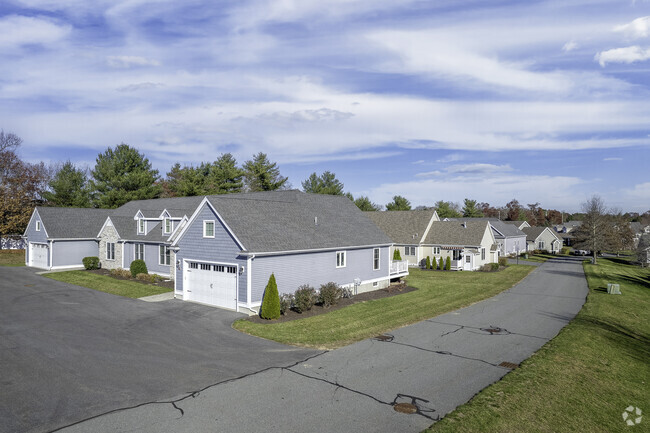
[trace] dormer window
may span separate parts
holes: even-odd
[[[170,218],[165,218],[164,221],[164,233],[167,234],[171,233],[172,229],[172,225],[171,220]]]
[[[138,221],[138,233],[141,234],[145,233],[145,222],[143,218],[140,218]]]
[[[36,231],[41,231],[41,223],[40,221],[36,221],[35,228]]]

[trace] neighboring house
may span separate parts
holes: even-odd
[[[49,270],[81,267],[83,258],[89,256],[97,256],[98,247],[97,234],[107,216],[112,210],[103,209],[36,207],[33,212],[27,227],[23,236],[26,244],[25,253],[25,265]]]
[[[527,221],[523,220],[515,220],[511,221],[502,221],[503,223],[510,224],[515,226],[520,230],[521,230],[526,227],[531,227],[529,223]]]
[[[50,208],[36,208],[24,237],[31,246],[25,260],[29,265],[49,269],[64,263],[79,267],[84,256],[98,256],[104,268],[128,268],[134,258],[143,258],[150,272],[167,276],[175,280],[175,297],[236,310],[258,310],[270,275],[274,274],[281,294],[294,292],[300,285],[308,284],[318,289],[320,285],[332,281],[342,286],[352,288],[356,293],[387,287],[392,279],[409,274],[407,266],[396,266],[389,252],[392,241],[346,197],[310,194],[293,190],[270,192],[134,201],[112,210]],[[44,258],[36,258],[42,246]]]
[[[496,218],[445,218],[445,221],[487,221],[491,226],[498,247],[499,255],[515,255],[526,250],[526,234],[518,226],[530,227],[526,221],[502,221]]]
[[[558,236],[562,239],[564,246],[573,246],[573,232],[576,228],[580,226],[582,222],[580,221],[568,221],[558,225],[554,225],[554,230]]]
[[[645,229],[641,223],[637,221],[638,222],[630,222],[629,224],[634,236],[633,239],[635,249],[638,246],[641,236],[645,234],[646,233]]]
[[[424,254],[429,255],[438,261],[442,257],[445,262],[448,256],[451,260],[451,270],[477,270],[487,263],[497,263],[499,255],[498,248],[491,225],[485,220],[475,220],[471,219],[462,221],[439,221],[433,222],[423,242]]]
[[[522,231],[526,233],[527,247],[527,251],[539,250],[554,254],[558,254],[561,250],[563,243],[562,239],[549,227],[526,227]]]
[[[391,248],[390,254],[392,259],[394,250],[399,250],[401,258],[407,261],[409,266],[420,266],[422,262],[426,257],[424,250],[423,243],[433,222],[440,221],[436,210],[413,210],[409,211],[384,211],[364,212],[383,232],[387,234],[394,244]]]

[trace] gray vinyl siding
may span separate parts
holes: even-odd
[[[134,254],[134,243],[125,242],[124,245],[123,251],[124,259],[124,268],[129,270],[131,262],[135,259]]]
[[[163,265],[159,264],[159,255],[160,257],[159,248],[160,244],[145,244],[145,262],[147,266],[148,271],[150,272],[168,275],[170,274],[171,258],[170,261],[170,265]],[[131,246],[131,254],[133,254],[133,246]]]
[[[52,244],[52,267],[63,266],[83,266],[82,259],[89,256],[98,257],[98,242],[94,240],[81,240],[77,241],[54,241]]]
[[[27,237],[26,254],[25,252],[26,263],[29,263],[29,242],[40,243],[47,243],[47,237],[45,231],[45,229],[37,210],[35,208],[34,214],[25,232],[25,236]],[[36,221],[41,221],[41,231],[36,231]],[[49,265],[49,254],[48,256],[48,267]]]
[[[342,249],[338,251],[346,251],[346,268],[336,268],[336,251],[317,252],[258,257],[253,260],[251,303],[261,302],[264,290],[272,272],[275,276],[280,294],[293,293],[300,285],[307,284],[317,289],[323,284],[332,281],[340,285],[352,284],[356,277],[364,281],[383,278],[389,279],[390,265],[389,246],[380,247],[380,270],[373,270],[373,248],[349,249]]]
[[[189,226],[178,244],[179,250],[175,258],[183,263],[185,259],[201,261],[222,262],[246,267],[246,257],[239,254],[241,249],[233,238],[228,232],[223,224],[206,203],[204,204],[193,223]],[[244,272],[238,275],[238,284],[239,290],[238,299],[240,303],[247,302],[247,267]],[[203,220],[215,220],[214,238],[203,238]],[[181,269],[177,269],[176,286],[176,292],[180,293],[183,289],[183,265]]]

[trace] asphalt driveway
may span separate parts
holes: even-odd
[[[160,402],[101,416],[67,428],[64,432],[108,431],[169,432],[263,432],[272,431],[295,432],[419,432],[490,384],[507,374],[513,366],[527,358],[558,333],[581,309],[588,291],[580,260],[560,259],[541,264],[520,284],[494,297],[465,308],[396,330],[382,338],[368,339],[337,350],[318,354],[294,365],[267,369],[240,379],[208,387],[197,393],[172,396]],[[415,412],[408,414],[395,411],[399,403],[412,404]]]
[[[48,279],[35,274],[33,269],[17,267],[0,267],[0,432],[39,432],[48,431],[116,409],[134,406],[201,389],[212,384],[258,372],[270,367],[291,365],[318,352],[293,348],[242,334],[229,327],[235,318],[243,316],[233,312],[175,300],[153,303],[120,297]]]

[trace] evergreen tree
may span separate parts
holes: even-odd
[[[444,261],[442,257],[440,257],[439,260],[439,268],[440,270],[444,270]]]
[[[336,177],[334,173],[325,170],[319,177],[315,172],[310,175],[309,178],[302,182],[303,191],[309,193],[335,195],[343,195],[343,190],[344,186]]]
[[[396,261],[400,261],[402,260],[401,255],[399,249],[395,248],[393,256],[393,260]]]
[[[280,189],[286,186],[288,178],[281,176],[276,163],[271,163],[266,154],[260,152],[250,160],[246,161],[243,166],[245,183],[248,191],[270,191]]]
[[[446,259],[445,270],[451,270],[451,259],[448,255]]]
[[[60,207],[79,207],[81,208],[90,207],[91,200],[87,176],[85,171],[76,167],[73,163],[68,160],[56,172],[48,184],[51,191],[46,191],[42,194],[48,205]]]
[[[483,215],[479,208],[477,206],[477,200],[465,199],[464,198],[463,217],[469,218],[482,217]]]
[[[206,194],[219,194],[238,193],[242,191],[243,185],[244,170],[237,167],[236,159],[229,152],[221,155],[212,165],[209,172],[206,190]]]
[[[260,312],[260,317],[264,319],[273,320],[279,318],[281,313],[280,308],[280,300],[276,282],[273,272],[270,277],[264,292],[262,304]]]
[[[411,205],[409,201],[405,198],[401,196],[397,195],[393,197],[393,201],[385,206],[388,211],[400,211],[411,210]]]
[[[372,202],[367,196],[361,196],[354,200],[355,205],[361,210],[364,211],[377,211],[381,210],[381,206],[377,204]]]
[[[156,182],[158,178],[158,171],[153,169],[147,158],[136,149],[122,143],[114,148],[109,148],[103,153],[98,155],[95,167],[92,171],[91,189],[94,195],[93,200],[95,206],[102,208],[116,208],[130,201],[135,200],[153,199],[159,197],[162,189]]]
[[[458,218],[463,215],[459,212],[459,208],[456,203],[448,202],[440,200],[436,203],[434,207],[440,219],[449,218]]]
[[[429,256],[426,257],[425,269],[431,269],[431,261]]]

